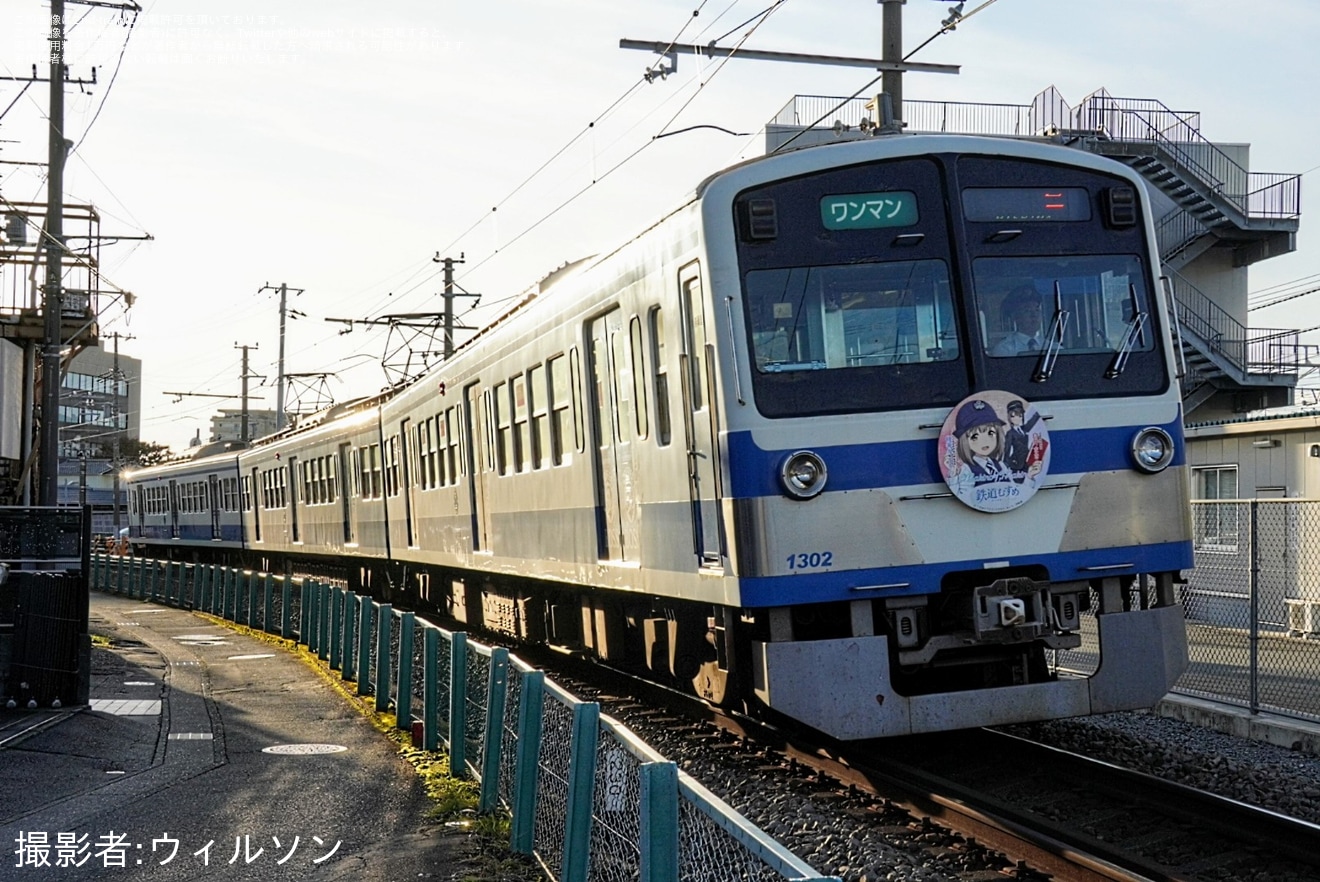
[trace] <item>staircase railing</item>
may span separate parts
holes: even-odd
[[[1296,375],[1306,346],[1300,342],[1298,329],[1247,328],[1230,315],[1187,279],[1175,271],[1164,267],[1173,291],[1178,317],[1182,325],[1202,340],[1210,354],[1215,354],[1244,374]]]
[[[1180,274],[1166,267],[1165,271],[1170,280],[1179,318],[1183,326],[1202,340],[1210,352],[1219,356],[1243,373],[1247,371],[1246,343],[1247,329]]]
[[[1163,217],[1156,225],[1156,235],[1159,254],[1165,262],[1170,262],[1184,249],[1208,233],[1206,226],[1194,215],[1182,208],[1175,208]]]
[[[1155,99],[1126,99],[1096,93],[1083,101],[1078,108],[1069,110],[1066,125],[1078,130],[1093,131],[1115,141],[1152,143],[1249,218],[1297,218],[1300,214],[1300,174],[1251,172],[1200,134],[1200,113],[1173,110]],[[1031,105],[905,100],[904,115],[909,132],[944,132],[1021,137],[1038,134],[1047,120]],[[771,122],[775,124],[805,126],[814,123],[827,128],[838,122],[851,127],[870,117],[865,97],[844,101],[828,96],[800,95],[790,100]]]
[[[1125,99],[1093,94],[1074,112],[1078,128],[1102,131],[1112,139],[1125,142],[1149,142],[1157,146],[1183,168],[1192,173],[1216,194],[1248,217],[1296,218],[1300,213],[1300,175],[1251,172],[1199,133],[1197,115],[1179,113],[1152,99]]]

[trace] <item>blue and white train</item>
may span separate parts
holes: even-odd
[[[130,476],[132,542],[145,554],[341,576],[358,591],[522,639],[556,643],[684,685],[712,701],[774,712],[848,740],[1149,707],[1168,691],[1187,663],[1186,637],[1176,584],[1193,562],[1174,328],[1141,179],[1119,163],[1049,143],[950,136],[891,136],[802,149],[743,163],[707,178],[683,205],[613,252],[561,268],[434,370],[387,394],[338,406],[247,448],[141,470]]]

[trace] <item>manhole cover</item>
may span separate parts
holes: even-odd
[[[276,745],[262,749],[266,753],[284,755],[312,755],[338,753],[346,751],[347,747],[339,745],[319,743],[308,743],[304,744],[288,744]]]
[[[184,635],[178,635],[173,638],[179,641],[214,641],[220,639],[220,634],[186,634]]]

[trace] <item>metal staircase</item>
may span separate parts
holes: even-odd
[[[1125,161],[1174,204],[1160,222],[1158,230],[1161,258],[1179,316],[1187,374],[1184,378],[1184,410],[1189,413],[1223,391],[1234,396],[1233,410],[1286,403],[1304,354],[1295,329],[1248,329],[1178,272],[1213,248],[1231,248],[1234,266],[1245,266],[1269,256],[1294,250],[1300,210],[1300,176],[1250,172],[1225,151],[1200,135],[1198,115],[1174,111],[1155,101],[1119,99],[1100,92],[1087,98],[1074,113],[1076,130],[1095,132],[1093,137],[1079,138],[1075,146]]]

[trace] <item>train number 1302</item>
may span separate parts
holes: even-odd
[[[823,568],[832,566],[833,552],[829,551],[822,552],[798,553],[789,555],[786,560],[789,570],[799,570]]]

